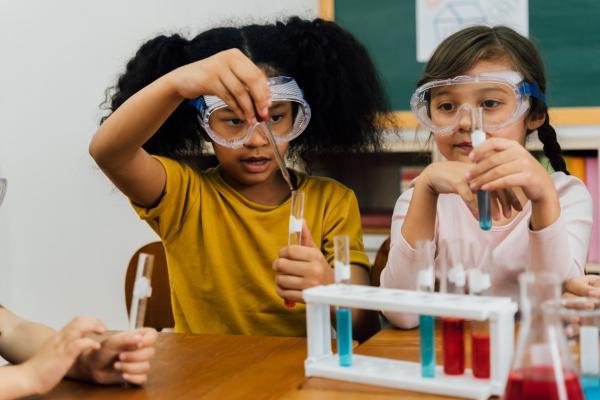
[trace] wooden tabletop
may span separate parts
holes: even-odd
[[[106,387],[65,380],[47,395],[35,398],[40,399],[132,400],[142,399],[279,399],[287,392],[296,388],[305,381],[303,364],[306,357],[306,338],[206,335],[161,333],[156,343],[156,355],[153,360],[148,382],[141,388],[137,387],[125,388],[120,386]]]
[[[307,379],[304,375],[304,361],[306,357],[306,338],[266,337],[161,333],[156,345],[156,351],[148,381],[143,387],[106,387],[65,380],[50,393],[35,399],[76,399],[83,398],[93,400],[108,399],[112,400],[127,399],[240,399],[334,400],[363,399],[388,400],[400,396],[404,399],[450,399],[446,397],[313,377]],[[353,350],[357,354],[414,361],[419,359],[418,330],[403,331],[392,329],[385,329]],[[440,335],[436,335],[437,363],[441,363],[441,350]],[[467,354],[470,341],[466,340]],[[465,365],[471,364],[468,356]]]

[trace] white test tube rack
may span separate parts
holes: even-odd
[[[492,395],[502,395],[511,363],[514,343],[514,316],[519,306],[509,298],[432,293],[354,285],[333,284],[314,287],[303,291],[303,297],[306,303],[307,333],[307,358],[305,362],[305,375],[342,380],[436,394],[476,399],[486,399]],[[466,369],[464,374],[459,376],[445,375],[441,365],[436,365],[436,376],[432,378],[421,377],[421,363],[353,354],[351,367],[343,367],[339,365],[338,355],[332,352],[331,335],[330,307],[335,305],[361,309],[398,312],[441,317],[461,317],[466,320],[489,321],[490,327],[490,379],[475,378],[470,369]]]

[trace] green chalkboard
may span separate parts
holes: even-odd
[[[600,0],[529,0],[529,36],[540,49],[546,65],[548,103],[550,107],[577,107],[600,106]],[[394,110],[408,110],[410,96],[425,65],[416,61],[416,21],[415,0],[336,0],[334,4],[335,21],[354,34],[368,49],[382,77]]]

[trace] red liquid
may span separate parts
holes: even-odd
[[[471,358],[473,375],[478,378],[490,378],[490,338],[488,334],[472,334],[471,340],[472,347],[471,351],[472,359]]]
[[[465,356],[464,341],[464,320],[457,318],[442,318],[443,352],[443,364],[445,374],[452,375],[459,375],[464,373]]]
[[[553,370],[551,366],[544,366],[540,367],[535,367],[522,370],[515,370],[510,372],[504,395],[504,400],[518,400],[522,399],[533,400],[559,400],[559,394]],[[572,400],[584,400],[584,398],[578,378],[575,373],[565,371],[564,374],[567,399]]]
[[[296,303],[295,301],[288,300],[284,300],[285,305],[289,308],[291,308],[295,307]]]

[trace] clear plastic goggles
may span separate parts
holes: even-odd
[[[267,80],[271,90],[272,105],[269,110],[269,120],[264,122],[268,125],[277,143],[288,142],[299,136],[307,128],[311,115],[311,110],[308,104],[304,99],[302,91],[292,77],[278,76]],[[208,95],[189,101],[197,110],[200,124],[214,142],[229,148],[238,148],[242,146],[248,141],[259,124],[250,124],[236,116],[226,103],[220,97]]]
[[[7,182],[6,178],[1,178],[0,176],[0,205],[2,204],[6,191],[7,186]]]
[[[451,79],[431,81],[419,87],[411,97],[411,109],[418,121],[432,132],[439,134],[449,134],[456,130],[464,113],[470,114],[472,110],[483,109],[484,131],[488,132],[497,130],[510,125],[523,116],[530,108],[530,96],[535,97],[545,103],[545,98],[536,83],[524,82],[521,74],[515,71],[499,71],[470,76],[458,76]]]

